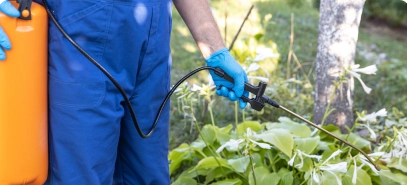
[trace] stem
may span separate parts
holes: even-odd
[[[229,47],[229,50],[233,50],[232,49],[237,38],[241,31],[243,26],[248,18],[248,17],[251,13],[251,12],[254,7],[254,5],[252,5],[249,10],[242,23],[240,26],[238,31],[234,37]]]
[[[242,120],[244,123],[245,119],[245,110],[243,108],[242,113]]]
[[[270,150],[267,154],[269,158],[270,162],[271,165],[274,172],[277,172],[277,170],[275,166],[274,158],[272,158],[270,153],[272,152]]]
[[[253,157],[250,153],[250,157],[249,155],[251,164],[253,178],[254,180],[254,185],[257,185],[256,176],[255,177],[254,166]]]
[[[287,62],[287,73],[286,78],[289,79],[290,75],[290,67],[291,57],[293,52],[292,48],[294,40],[294,23],[293,25],[294,19],[294,15],[295,14],[291,13],[291,26],[290,41],[288,57]]]
[[[224,171],[222,166],[218,160],[216,156],[219,156],[215,154],[217,153],[213,151],[213,150],[202,135],[202,134],[197,122],[195,122],[195,124],[199,133],[200,136],[204,142],[206,146],[208,146],[209,151],[211,152],[214,157],[215,160],[219,166],[221,170],[224,177],[226,177],[226,173]]]
[[[213,114],[212,109],[212,102],[209,102],[209,103],[208,107],[211,119],[212,125],[215,126]]]
[[[235,103],[235,126],[237,132],[238,120],[238,104],[236,100]],[[238,137],[238,136],[236,133],[235,136],[236,140]]]
[[[333,100],[335,94],[338,88],[338,87],[336,84],[333,92],[330,96],[329,99],[327,106],[327,109],[326,107],[325,112],[322,120],[320,125],[322,126],[320,127],[324,126],[325,119],[326,119],[333,110],[329,110],[330,108],[331,103]]]

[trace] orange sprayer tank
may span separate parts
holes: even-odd
[[[8,36],[10,40],[12,47],[11,51],[6,51],[6,61],[0,61],[0,185],[17,184],[43,184],[46,180],[48,169],[47,110],[47,41],[48,36],[47,31],[48,26],[47,21],[47,14],[43,6],[32,2],[31,11],[32,20],[25,20],[8,17],[0,12],[0,25]],[[12,2],[15,7],[19,7],[16,2]]]

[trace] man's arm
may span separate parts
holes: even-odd
[[[217,88],[216,94],[226,97],[233,101],[239,100],[239,104],[242,109],[248,104],[242,100],[241,96],[248,97],[248,91],[244,91],[244,83],[248,81],[246,73],[229,52],[224,43],[217,25],[212,14],[209,3],[209,0],[174,0],[172,1],[188,27],[198,46],[208,66],[220,68],[233,78],[234,84],[218,76],[211,71],[210,72],[213,80]]]
[[[209,0],[172,0],[175,6],[182,17],[184,21],[188,27],[200,50],[204,58],[208,58],[212,54],[217,51],[225,47],[224,43],[217,25],[212,14],[209,3]]]

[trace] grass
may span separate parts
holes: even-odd
[[[311,0],[303,1],[302,6],[290,6],[289,3],[293,0],[269,0],[247,1],[242,0],[238,1],[229,1],[228,8],[228,21],[227,44],[229,44],[252,3],[255,7],[237,40],[243,40],[248,37],[252,37],[258,33],[262,33],[264,42],[272,41],[277,44],[278,50],[281,55],[278,68],[271,76],[285,76],[288,69],[297,78],[302,78],[299,70],[293,73],[298,64],[293,63],[287,68],[287,60],[290,44],[291,17],[294,16],[294,36],[293,50],[307,73],[313,70],[317,51],[317,45],[319,14],[318,10],[312,7]],[[407,114],[407,97],[406,93],[407,83],[407,70],[404,63],[407,56],[407,35],[403,34],[397,34],[391,30],[385,32],[373,30],[374,26],[365,25],[362,19],[362,26],[359,33],[358,50],[365,48],[374,54],[386,53],[387,58],[378,62],[374,59],[367,59],[357,51],[355,62],[364,66],[374,64],[378,65],[379,70],[375,76],[369,76],[363,75],[362,78],[366,84],[373,89],[370,95],[364,93],[359,83],[355,79],[355,109],[359,111],[366,110],[370,112],[385,108],[389,110],[394,106]],[[175,9],[173,15],[173,31],[171,43],[173,57],[172,84],[190,71],[205,64],[191,36]],[[171,142],[171,148],[183,142],[194,140],[197,135],[194,128],[190,133],[190,125],[176,109],[176,99],[172,97]],[[216,99],[214,107],[214,114],[217,124],[226,124],[234,122],[234,104],[222,99]],[[213,0],[214,13],[222,33],[224,32],[224,16],[225,4],[224,0]],[[192,83],[206,83],[206,74],[201,74],[188,82]],[[200,117],[204,111],[203,106],[195,112]],[[200,123],[210,123],[208,118],[201,118]],[[265,22],[264,18],[269,14],[273,15],[271,19]],[[312,106],[309,107],[307,111],[312,113]],[[309,79],[314,82],[313,74]],[[369,49],[373,44],[376,49]],[[310,93],[304,96],[314,96]]]

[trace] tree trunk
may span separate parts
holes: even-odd
[[[347,66],[354,63],[355,52],[358,35],[358,29],[365,0],[321,0],[320,7],[319,37],[318,40],[318,51],[316,59],[316,79],[314,113],[314,123],[321,124],[329,102],[331,102],[330,107],[336,109],[324,120],[324,125],[330,124],[334,124],[341,127],[342,131],[346,131],[344,125],[353,126],[353,90],[349,87],[353,87],[353,78],[344,83],[334,92],[335,87],[334,82],[339,82],[339,76],[343,74],[343,65]],[[349,92],[350,96],[346,96]]]

